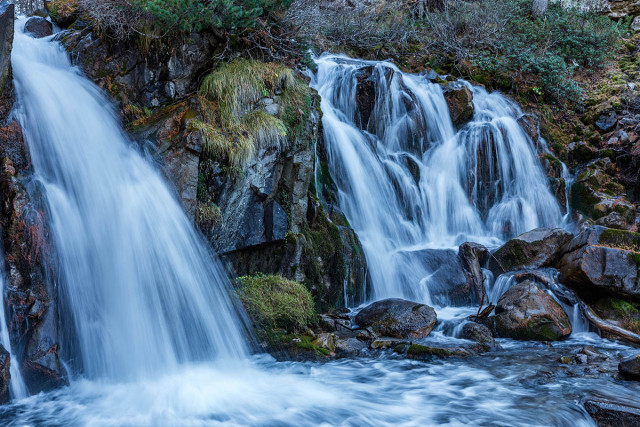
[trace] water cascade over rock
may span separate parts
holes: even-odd
[[[430,304],[438,266],[430,266],[428,260],[433,254],[424,251],[433,248],[453,248],[468,240],[493,247],[505,239],[539,227],[553,227],[562,224],[562,209],[551,191],[539,160],[537,150],[543,150],[543,141],[534,140],[519,123],[524,116],[516,105],[498,93],[491,93],[463,82],[452,82],[446,88],[419,75],[406,74],[390,63],[353,60],[342,56],[324,55],[316,60],[318,70],[312,83],[322,97],[323,121],[328,162],[339,191],[339,203],[362,242],[369,266],[375,299],[395,296]],[[452,97],[457,104],[447,106],[445,93],[459,91]]]
[[[58,256],[59,272],[59,302],[63,327],[64,352],[75,373],[82,372],[89,378],[129,379],[174,369],[182,362],[227,357],[240,358],[246,351],[242,322],[228,293],[227,280],[215,257],[203,243],[160,175],[130,144],[104,96],[72,66],[61,45],[46,39],[35,39],[21,32],[24,25],[18,20],[12,58],[19,115],[36,173],[46,195],[48,214]]]

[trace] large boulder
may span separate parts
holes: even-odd
[[[435,310],[427,305],[396,298],[392,298],[375,302],[366,307],[359,312],[355,318],[355,322],[362,327],[369,327],[379,334],[379,335],[402,339],[407,338],[414,339],[418,339],[427,337],[435,325],[437,319]]]
[[[566,313],[559,304],[536,283],[527,279],[509,289],[498,301],[495,311],[494,325],[498,336],[517,339],[548,341],[564,338],[570,335],[572,331],[570,321]]]
[[[634,427],[640,425],[640,408],[638,407],[602,399],[589,399],[584,402],[584,407],[589,414],[595,421],[598,426],[603,427]]]
[[[470,89],[463,85],[460,85],[456,83],[451,83],[444,93],[445,100],[447,104],[452,122],[456,126],[460,126],[466,123],[472,119],[474,114],[473,95]]]
[[[495,347],[495,340],[491,331],[488,327],[482,324],[472,322],[468,322],[463,325],[461,332],[461,338],[476,342],[484,346],[488,349]]]
[[[534,269],[555,264],[562,255],[561,248],[572,239],[572,234],[563,229],[557,228],[538,228],[522,234],[508,241],[496,251],[490,259],[489,263],[489,267],[496,277],[501,274],[514,270],[529,269]]]
[[[611,229],[600,226],[592,226],[575,237],[565,248],[565,254],[559,262],[560,280],[565,284],[572,287],[581,294],[591,296],[613,296],[640,299],[640,284],[638,283],[640,259],[640,233]]]
[[[482,297],[482,290],[478,289],[482,286],[481,271],[478,271],[479,265],[484,256],[480,247],[464,246],[460,255],[455,250],[447,249],[426,249],[407,253],[408,259],[414,259],[419,255],[422,259],[420,274],[427,278],[423,286],[427,286],[433,303],[445,306],[453,305],[458,306],[480,304]]]
[[[10,74],[10,59],[13,40],[14,28],[14,5],[9,3],[6,1],[0,1],[0,92],[4,86],[6,81]]]
[[[41,17],[32,17],[26,22],[24,27],[25,31],[29,33],[36,38],[40,38],[49,36],[53,34],[53,25],[47,20]]]
[[[635,355],[624,359],[619,363],[619,370],[622,375],[627,378],[636,380],[640,379],[640,353]]]

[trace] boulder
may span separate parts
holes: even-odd
[[[392,298],[375,302],[369,305],[360,311],[355,318],[355,322],[362,327],[370,327],[377,333],[382,336],[404,339],[405,338],[418,339],[427,337],[435,325],[437,319],[435,310],[427,305],[396,298]]]
[[[11,361],[9,352],[0,344],[0,404],[8,402],[10,398],[9,385],[10,387],[10,365]]]
[[[494,325],[498,336],[516,339],[550,341],[568,337],[572,331],[570,321],[566,313],[558,303],[537,284],[531,280],[525,280],[506,291],[497,304],[495,311]]]
[[[467,339],[478,343],[486,345],[491,348],[495,346],[495,341],[490,329],[486,326],[481,324],[472,322],[469,322],[463,325],[461,333],[461,338]]]
[[[482,301],[478,297],[481,292],[478,287],[478,283],[482,284],[481,272],[469,270],[465,266],[466,261],[471,263],[468,268],[473,269],[480,266],[473,262],[472,257],[483,257],[481,247],[474,248],[470,247],[463,249],[462,258],[455,250],[447,249],[425,249],[407,253],[408,259],[414,259],[419,255],[423,260],[421,266],[424,270],[419,273],[429,279],[422,285],[428,287],[433,303],[446,306],[460,306],[478,304]]]
[[[407,357],[411,359],[422,360],[428,360],[435,357],[441,358],[444,357],[465,357],[473,355],[474,351],[465,347],[455,346],[437,346],[414,344],[410,344],[407,350]]]
[[[31,17],[26,23],[24,28],[26,32],[30,33],[34,38],[40,38],[49,36],[53,34],[53,25],[49,21],[44,18],[40,17]]]
[[[640,353],[635,355],[624,359],[618,364],[619,371],[625,378],[639,380],[640,378]]]
[[[538,228],[522,234],[508,241],[494,253],[489,262],[489,267],[496,277],[501,274],[514,270],[531,269],[554,265],[562,255],[561,248],[572,239],[572,234],[563,229],[557,228],[552,229],[548,228]]]
[[[472,285],[475,293],[475,303],[482,304],[486,298],[486,294],[484,286],[484,276],[481,268],[486,264],[490,254],[488,249],[482,245],[476,243],[466,242],[459,246],[458,254],[468,278]]]
[[[474,114],[473,95],[470,89],[465,86],[463,86],[453,83],[445,90],[444,95],[449,111],[452,122],[454,126],[460,126],[466,123],[472,119]]]
[[[565,254],[559,262],[560,278],[561,282],[575,289],[578,293],[596,296],[614,296],[618,297],[640,299],[640,284],[638,283],[640,259],[640,233],[611,229],[600,226],[592,226],[575,237],[565,248]]]
[[[616,113],[613,111],[599,116],[598,120],[596,120],[595,124],[597,128],[604,132],[607,132],[614,129],[618,121]]]
[[[13,40],[14,28],[14,5],[9,3],[6,1],[0,1],[0,92],[4,87],[5,83],[10,74],[10,59]]]
[[[627,222],[616,212],[614,211],[605,216],[600,218],[596,221],[596,225],[601,225],[605,227],[610,228],[622,230],[627,230],[628,226]]]
[[[640,408],[638,407],[603,399],[589,399],[584,402],[585,409],[594,420],[599,427],[634,427],[640,425]]]

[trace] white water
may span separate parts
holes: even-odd
[[[61,297],[59,303],[61,311],[69,316],[61,323],[74,325],[71,331],[66,331],[64,347],[73,367],[88,378],[132,379],[172,371],[183,362],[243,357],[247,351],[242,322],[228,292],[228,281],[216,258],[203,243],[160,175],[133,147],[122,131],[109,102],[98,89],[73,67],[60,44],[43,39],[34,39],[22,32],[24,20],[18,20],[12,58],[20,118],[37,176],[45,189],[51,226],[59,259]]]
[[[402,297],[430,303],[429,279],[432,272],[424,267],[425,248],[455,247],[468,240],[495,247],[504,239],[538,227],[557,226],[563,222],[560,206],[550,191],[533,143],[516,121],[523,114],[516,105],[498,93],[490,94],[481,88],[467,85],[473,93],[475,112],[472,122],[457,132],[453,127],[441,86],[417,75],[403,74],[393,64],[356,60],[334,55],[324,55],[316,60],[318,70],[312,82],[322,97],[323,126],[331,173],[339,189],[339,204],[363,244],[373,285],[373,298]],[[356,101],[358,75],[365,67],[373,67],[376,95],[375,106],[368,123],[361,124]]]
[[[21,374],[19,366],[19,362],[13,353],[11,343],[9,332],[6,319],[7,319],[5,311],[6,303],[6,282],[4,266],[4,259],[2,251],[0,249],[0,291],[1,295],[0,302],[0,343],[10,355],[10,394],[12,399],[21,399],[28,395],[27,389]]]

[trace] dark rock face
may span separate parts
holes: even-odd
[[[488,259],[490,254],[488,249],[480,244],[467,242],[462,244],[459,248],[458,254],[462,262],[463,267],[469,280],[472,284],[475,294],[475,302],[479,304],[483,303],[486,299],[486,294],[484,286],[484,277],[482,271],[482,266],[486,265]]]
[[[9,352],[0,344],[0,404],[5,403],[10,400],[9,384],[10,386],[10,364],[11,362]]]
[[[640,260],[640,234],[627,231],[609,229],[599,226],[593,226],[576,236],[565,248],[566,253],[559,262],[560,280],[567,285],[572,287],[579,293],[623,297],[640,298],[640,286],[638,282],[638,271]]]
[[[450,114],[454,126],[460,126],[471,120],[474,114],[473,95],[471,91],[465,86],[458,86],[452,83],[449,86],[445,92],[444,95]]]
[[[584,402],[584,406],[586,410],[596,422],[598,426],[605,427],[634,427],[640,425],[640,408],[634,406],[601,399],[589,399]]]
[[[144,54],[137,49],[132,49],[125,42],[115,43],[107,38],[100,38],[88,29],[78,31],[72,31],[60,34],[62,42],[80,67],[97,85],[109,92],[127,115],[132,104],[153,108],[185,97],[197,90],[199,77],[210,68],[210,61],[219,41],[211,34],[191,34],[187,42],[183,44],[178,39],[160,50]]]
[[[557,229],[540,228],[525,233],[508,241],[494,253],[489,262],[489,267],[496,276],[510,271],[522,269],[532,269],[555,264],[562,254],[561,250],[562,246],[571,240],[572,234],[563,229],[555,228]]]
[[[539,129],[540,125],[539,120],[535,115],[529,114],[525,114],[517,119],[517,122],[531,139],[533,143],[537,145],[540,137],[540,133]]]
[[[618,120],[615,112],[613,111],[608,113],[601,115],[595,123],[596,126],[602,131],[606,132],[612,130],[616,125]]]
[[[359,312],[355,318],[356,323],[362,327],[370,327],[377,333],[383,336],[387,336],[401,339],[406,338],[417,339],[427,337],[435,325],[436,321],[436,314],[434,309],[426,305],[405,300],[392,298],[375,302]]]
[[[49,36],[53,34],[53,26],[50,22],[45,19],[41,17],[32,17],[26,22],[25,27],[25,31],[29,33],[36,38],[40,38]]]
[[[55,279],[54,255],[46,220],[46,211],[41,195],[41,191],[32,179],[33,172],[29,155],[20,126],[15,120],[9,118],[9,113],[15,99],[11,79],[10,67],[6,69],[8,77],[0,89],[0,235],[5,252],[4,260],[7,277],[6,295],[9,315],[7,319],[11,343],[17,358],[14,362],[19,364],[26,378],[29,391],[35,393],[52,388],[66,382],[64,369],[58,358],[58,335],[53,283]],[[10,47],[0,45],[0,51],[10,53]],[[14,26],[11,19],[9,26]],[[45,361],[43,351],[47,354]]]
[[[6,82],[10,74],[10,55],[12,47],[14,31],[14,5],[9,3],[6,1],[1,1],[0,4],[0,88],[4,88]]]
[[[619,370],[622,375],[627,378],[636,380],[640,379],[640,354],[625,359],[620,362],[619,366]]]
[[[359,114],[358,120],[356,120],[356,124],[359,120],[360,127],[363,129],[369,129],[369,122],[372,113],[375,107],[376,91],[375,82],[373,76],[373,67],[369,66],[361,69],[357,76],[356,96],[357,114]]]
[[[476,280],[480,280],[480,284],[482,284],[481,276],[474,276],[478,271],[465,270],[465,262],[471,262],[471,258],[478,256],[482,256],[479,248],[473,249],[469,248],[470,253],[477,249],[477,254],[465,253],[468,257],[466,261],[461,258],[454,250],[432,249],[426,249],[419,251],[423,258],[426,271],[430,272],[429,281],[429,290],[434,303],[444,305],[455,305],[459,306],[480,303],[480,299],[477,299],[478,290]],[[470,268],[479,267],[472,262]]]
[[[498,336],[519,339],[549,341],[560,339],[569,336],[572,330],[568,316],[557,302],[534,282],[530,280],[525,280],[511,288],[499,299],[495,311],[495,329]]]

